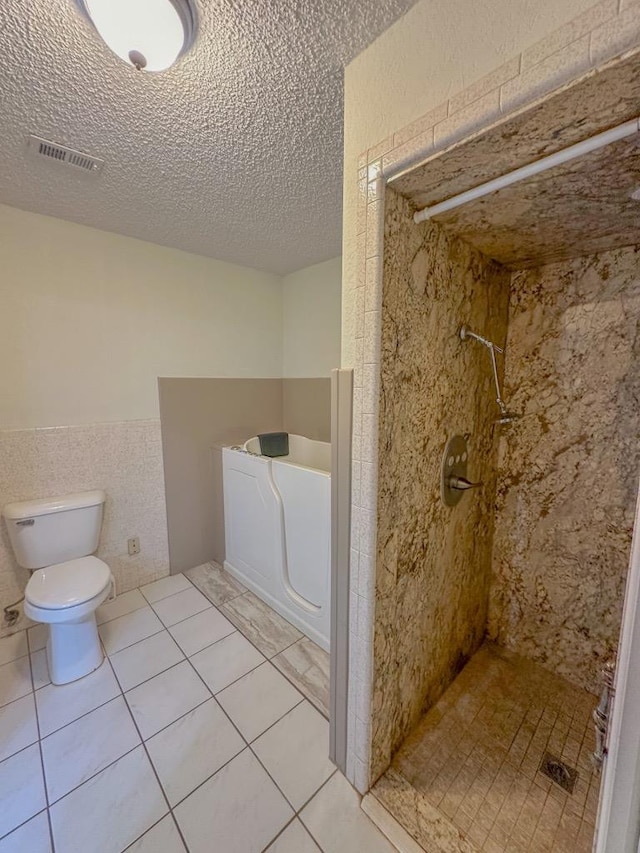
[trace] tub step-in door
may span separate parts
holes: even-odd
[[[284,516],[285,566],[285,582],[295,594],[316,611],[316,615],[326,621],[326,632],[328,636],[329,614],[330,547],[330,533],[331,517],[330,498],[331,482],[329,474],[274,461],[272,472],[275,485],[281,496]]]

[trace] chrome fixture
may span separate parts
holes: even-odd
[[[601,672],[601,678],[603,685],[600,701],[593,713],[593,718],[595,726],[596,742],[596,749],[592,757],[592,762],[596,771],[600,771],[607,753],[607,740],[610,716],[614,692],[615,660],[609,660]]]
[[[476,340],[488,348],[490,355],[496,392],[496,402],[500,410],[500,416],[496,419],[495,423],[502,424],[508,424],[513,422],[519,418],[519,414],[509,411],[502,397],[497,367],[496,352],[504,355],[504,349],[498,346],[490,340],[472,331],[464,324],[459,330],[458,335],[463,342],[469,339]]]
[[[483,483],[477,482],[472,482],[467,479],[468,448],[467,441],[469,436],[455,435],[447,443],[443,456],[441,470],[441,497],[444,504],[450,508],[458,504],[466,490],[480,487]]]

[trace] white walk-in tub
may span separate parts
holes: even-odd
[[[258,438],[252,438],[242,447],[223,448],[224,507],[226,551],[225,568],[258,596],[315,642],[328,651],[330,623],[330,491],[330,444],[289,434],[289,455],[272,459],[261,455]]]

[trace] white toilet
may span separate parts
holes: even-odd
[[[96,623],[95,612],[99,605],[115,591],[114,580],[109,567],[101,560],[92,555],[98,547],[105,497],[104,492],[97,490],[57,498],[12,503],[5,506],[3,512],[13,550],[19,566],[34,570],[25,590],[24,613],[33,620],[49,625],[47,656],[50,676],[53,684],[64,684],[81,678],[100,666],[103,656]]]

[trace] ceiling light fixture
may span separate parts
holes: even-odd
[[[168,69],[187,51],[194,41],[197,21],[194,7],[191,0],[79,0],[81,6],[100,36],[109,48],[121,59],[139,70],[156,72]]]

